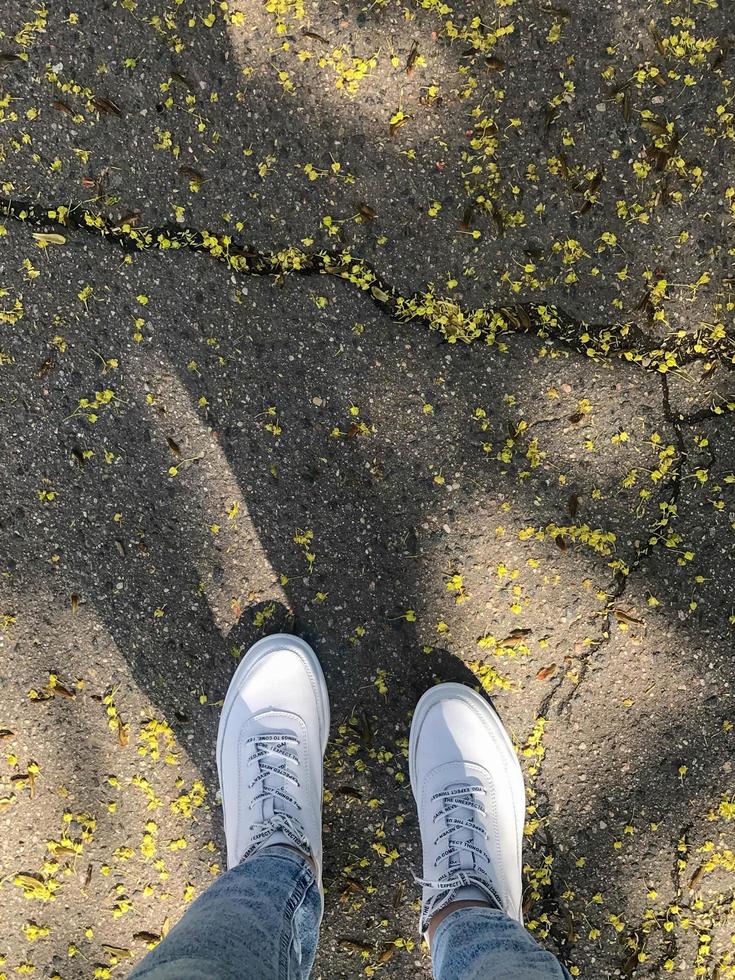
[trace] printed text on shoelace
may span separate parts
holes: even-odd
[[[442,862],[447,862],[447,870],[435,880],[418,880],[418,883],[434,892],[424,906],[421,919],[421,931],[425,932],[432,917],[453,902],[460,888],[474,886],[484,893],[493,907],[502,908],[501,900],[489,877],[488,871],[478,865],[478,858],[489,868],[490,859],[485,849],[473,841],[476,834],[487,840],[487,830],[475,821],[475,814],[485,815],[485,808],[481,800],[474,798],[486,794],[483,786],[464,785],[444,790],[433,795],[430,801],[442,804],[433,817],[434,824],[443,820],[445,827],[434,840],[434,846],[446,839],[446,848],[435,858],[434,866],[437,870]],[[473,868],[462,869],[459,864],[461,850],[473,854]],[[458,811],[469,810],[469,817],[461,816]],[[468,831],[468,835],[457,837],[463,831]]]
[[[273,813],[261,821],[251,824],[250,830],[254,832],[250,846],[243,856],[242,860],[247,858],[275,833],[280,831],[299,849],[308,851],[308,844],[303,828],[298,819],[285,808],[289,806],[300,812],[301,806],[282,784],[300,785],[298,777],[288,766],[299,767],[298,755],[289,750],[289,746],[298,745],[298,738],[293,735],[278,733],[251,735],[246,744],[253,746],[253,752],[247,760],[249,766],[257,762],[258,773],[249,784],[250,789],[260,784],[261,790],[250,802],[251,811],[258,803],[272,801]],[[277,810],[277,800],[283,805]]]

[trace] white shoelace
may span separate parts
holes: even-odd
[[[250,811],[261,801],[267,809],[271,803],[272,813],[263,820],[254,822],[249,828],[252,834],[251,843],[240,860],[245,860],[261,847],[275,833],[280,831],[295,846],[309,854],[310,849],[303,827],[295,814],[289,811],[289,807],[301,812],[301,805],[286,789],[289,783],[298,788],[300,783],[297,773],[291,770],[299,767],[298,755],[289,750],[289,746],[298,745],[299,741],[296,736],[284,733],[269,733],[248,737],[246,744],[253,746],[253,752],[247,760],[248,766],[257,762],[257,773],[250,783],[249,788],[260,785],[260,792],[250,801]]]
[[[502,909],[502,902],[489,874],[490,858],[485,847],[473,840],[477,834],[484,843],[488,836],[485,828],[475,820],[476,815],[485,816],[485,807],[480,798],[487,792],[481,785],[466,784],[454,787],[434,794],[431,798],[432,803],[440,803],[440,808],[433,817],[433,823],[443,822],[444,828],[434,840],[434,846],[446,839],[446,848],[435,858],[434,868],[440,871],[440,865],[446,863],[446,869],[433,880],[416,879],[418,883],[432,892],[423,906],[420,926],[422,934],[426,931],[433,916],[454,901],[460,889],[470,886],[481,890],[487,897],[492,907]],[[472,868],[461,868],[461,851],[472,854]],[[466,817],[460,811],[470,811]]]

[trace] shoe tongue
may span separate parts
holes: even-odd
[[[276,811],[275,802],[275,797],[269,796],[262,801],[262,820],[265,821],[271,819]],[[275,777],[269,775],[268,784],[269,787],[274,785],[273,781]]]
[[[279,844],[283,844],[292,848],[295,846],[293,840],[289,838],[286,834],[279,830],[272,833],[268,839],[268,846]]]
[[[449,861],[449,871],[472,870],[476,865],[476,860],[474,855],[464,848],[456,847]],[[468,806],[462,806],[462,796],[455,796],[452,801],[455,805],[450,810],[452,816],[459,820],[466,821],[473,820],[476,815],[475,810]],[[467,843],[472,842],[476,835],[471,829],[462,828],[453,828],[451,836],[447,841]],[[473,797],[466,781],[449,784],[446,788],[451,791],[462,789],[467,789],[467,799],[472,801]]]
[[[291,786],[290,781],[278,773],[268,772],[262,787],[263,791],[272,791],[261,801],[262,813],[262,819],[266,821],[273,817],[276,813],[283,814],[294,812],[294,807],[287,802],[280,794],[288,792]],[[283,768],[285,763],[279,756],[269,755],[266,760],[272,765]]]
[[[260,803],[261,812],[260,817],[263,823],[267,823],[277,815],[292,816],[296,813],[294,807],[281,797],[270,793]],[[288,790],[288,781],[276,773],[269,772],[263,789]],[[275,829],[268,838],[268,845],[284,844],[294,847],[294,841],[281,830]],[[275,764],[282,764],[282,760],[271,755],[269,760],[273,760]]]

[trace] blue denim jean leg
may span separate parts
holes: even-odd
[[[540,948],[524,927],[501,911],[493,908],[472,907],[460,909],[448,915],[437,927],[433,937],[432,948],[433,967],[435,980],[571,980],[570,975],[553,954]]]
[[[192,904],[179,922],[130,974],[129,980],[307,980],[314,962],[322,913],[322,899],[310,864],[293,851],[280,845],[267,848],[222,875]],[[450,914],[437,928],[433,940],[433,967],[435,980],[569,980],[569,975],[552,954],[541,949],[523,927],[497,909],[463,908]]]
[[[311,866],[292,850],[277,845],[267,848],[223,874],[191,906],[156,948],[150,952],[130,975],[129,980],[282,980],[307,980],[314,961],[322,912],[322,900]]]

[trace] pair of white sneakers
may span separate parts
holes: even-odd
[[[485,903],[522,922],[521,846],[525,809],[524,779],[511,742],[493,708],[471,688],[448,682],[428,690],[419,701],[412,720],[409,747],[410,780],[417,807],[423,854],[423,895],[420,928],[424,934],[435,914],[457,900]],[[323,758],[330,725],[329,694],[319,662],[310,645],[294,635],[276,634],[256,642],[240,663],[232,679],[223,706],[217,741],[217,762],[223,804],[228,869],[267,846],[284,843],[311,858],[321,890],[322,832]]]

